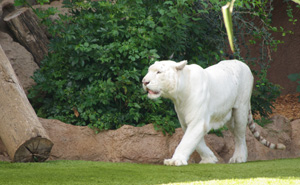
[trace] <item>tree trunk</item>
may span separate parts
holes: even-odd
[[[20,85],[14,71],[0,44],[0,136],[12,161],[17,162],[22,162],[45,161],[49,157],[53,144],[50,140],[48,135],[40,123],[36,114],[28,100],[23,89]]]
[[[33,13],[31,9],[26,8],[22,8],[14,11],[5,16],[4,20],[12,31],[20,43],[27,48],[27,49],[34,57],[36,63],[40,66],[41,61],[48,52],[48,48],[47,48],[49,41],[46,35],[43,31],[41,27],[39,26],[39,22],[37,16]]]

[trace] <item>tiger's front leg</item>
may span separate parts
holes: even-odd
[[[180,166],[188,164],[188,160],[190,156],[194,151],[199,143],[206,133],[203,127],[204,124],[195,123],[197,124],[190,124],[187,128],[185,133],[180,143],[177,147],[171,159],[165,159],[164,161],[164,165]]]

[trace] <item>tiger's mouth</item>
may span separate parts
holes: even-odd
[[[158,91],[152,90],[146,87],[145,89],[148,93],[148,98],[152,99],[156,99],[160,97],[161,95],[161,91]]]
[[[146,90],[148,93],[148,94],[152,95],[156,95],[160,94],[160,92],[151,90],[148,88],[146,88]]]

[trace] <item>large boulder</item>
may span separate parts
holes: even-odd
[[[155,131],[152,124],[141,127],[135,127],[126,125],[117,130],[107,131],[103,131],[97,134],[91,129],[87,127],[69,125],[57,120],[40,119],[40,121],[48,132],[51,138],[55,144],[54,145],[50,159],[55,160],[55,159],[88,160],[100,161],[123,162],[152,163],[156,164],[161,163],[165,157],[171,157],[173,151],[170,149],[176,147],[178,141],[183,133],[179,131],[171,136],[165,136],[160,132]]]
[[[31,86],[35,84],[34,80],[30,77],[33,75],[34,71],[38,69],[38,65],[34,62],[33,56],[22,46],[18,43],[13,41],[12,37],[8,34],[3,32],[0,32],[0,44],[2,47],[12,66],[20,82],[20,84],[23,88],[26,94],[31,87]]]

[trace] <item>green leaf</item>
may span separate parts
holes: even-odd
[[[165,10],[161,9],[159,9],[158,12],[162,15],[166,14],[165,13]]]

